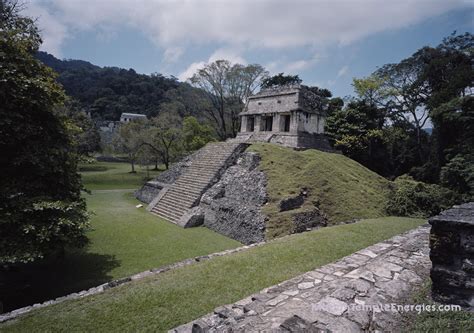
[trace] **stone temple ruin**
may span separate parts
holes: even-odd
[[[236,140],[268,142],[295,148],[314,148],[324,150],[332,150],[327,139],[323,134],[326,117],[326,111],[320,96],[314,92],[309,87],[301,85],[290,85],[276,88],[264,89],[255,95],[250,97],[246,108],[240,113],[241,129]]]
[[[328,141],[323,134],[326,114],[321,97],[308,87],[300,85],[292,85],[277,88],[265,89],[250,98],[248,104],[240,115],[241,121],[241,130],[237,137],[226,142],[211,143],[172,166],[169,170],[161,174],[154,180],[149,182],[136,192],[136,197],[147,204],[150,212],[183,227],[203,225],[213,230],[246,244],[264,241],[267,216],[262,213],[261,207],[267,202],[266,177],[258,168],[260,157],[255,153],[245,151],[251,142],[268,142],[298,149],[314,148],[327,151],[332,151]],[[325,222],[312,214],[295,217],[295,233],[319,224],[324,225]]]

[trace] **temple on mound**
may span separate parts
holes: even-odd
[[[320,96],[304,85],[290,85],[274,88],[263,89],[258,93],[250,97],[246,107],[240,114],[241,124],[241,129],[237,137],[238,141],[255,142],[269,142],[295,148],[314,148],[324,150],[331,150],[328,140],[324,135],[324,128],[326,117],[326,110]]]

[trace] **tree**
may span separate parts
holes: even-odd
[[[59,74],[57,80],[62,84],[68,95],[79,103],[80,108],[90,111],[93,120],[118,120],[122,112],[138,113],[145,114],[149,118],[155,117],[163,110],[168,110],[172,108],[178,112],[181,117],[194,116],[200,120],[204,118],[205,111],[209,103],[207,97],[203,91],[192,86],[188,83],[182,83],[173,77],[168,77],[155,73],[148,75],[136,73],[133,69],[124,69],[113,67],[100,67],[85,61],[77,60],[60,60],[49,54],[39,51],[35,56],[44,63],[52,68]]]
[[[190,80],[192,84],[204,90],[212,106],[206,109],[207,114],[214,125],[219,138],[223,140],[229,137],[237,135],[239,122],[238,114],[243,107],[247,99],[255,90],[259,85],[260,81],[266,77],[267,73],[263,67],[257,64],[244,66],[239,64],[232,65],[228,60],[218,60],[207,65],[194,74]]]
[[[443,39],[442,43],[435,48],[425,47],[416,52],[413,56],[418,61],[423,64],[423,70],[420,76],[420,81],[424,82],[429,89],[430,94],[427,99],[427,106],[431,111],[443,104],[455,98],[463,97],[472,93],[472,81],[474,74],[474,69],[472,65],[472,61],[474,50],[474,35],[467,33],[457,36],[455,31],[451,36]]]
[[[446,165],[441,168],[440,179],[442,185],[455,191],[463,196],[464,201],[472,201],[474,198],[474,155],[463,155],[459,154],[452,158]]]
[[[162,112],[159,116],[152,119],[151,124],[142,143],[147,146],[160,156],[162,161],[165,165],[166,169],[168,169],[171,163],[177,159],[182,153],[182,131],[181,127],[182,119],[176,114],[168,112]]]
[[[425,218],[439,214],[443,210],[447,209],[457,202],[457,197],[454,192],[441,186],[433,184],[427,184],[419,182],[408,176],[401,176],[396,179],[394,183],[394,188],[389,195],[389,199],[386,206],[386,210],[388,214],[398,216],[404,216],[420,218]]]
[[[298,75],[285,75],[284,73],[280,73],[271,77],[268,77],[263,80],[262,81],[261,88],[269,88],[288,85],[297,84],[301,84],[302,82]]]
[[[75,145],[78,154],[86,157],[95,152],[100,151],[100,144],[101,138],[98,130],[86,112],[81,109],[77,101],[69,100],[64,105],[57,110],[64,113],[68,120],[72,132]]]
[[[56,107],[62,104],[65,98],[63,90],[56,81],[54,72],[33,57],[42,41],[32,19],[21,16],[21,7],[16,1],[0,0],[0,101],[0,175],[0,263],[30,262],[62,250],[67,246],[84,246],[87,242],[85,232],[89,227],[85,201],[81,196],[81,183],[80,176],[77,172],[77,156],[64,114],[58,113]]]
[[[390,172],[387,168],[385,157],[385,149],[386,139],[384,135],[384,121],[383,114],[374,106],[366,104],[363,100],[350,102],[345,109],[336,111],[332,115],[327,118],[326,127],[326,133],[334,142],[335,148],[340,149],[347,156],[352,158],[371,169],[387,176]]]
[[[187,152],[191,152],[197,150],[201,148],[209,142],[213,141],[214,139],[213,131],[211,127],[207,125],[203,125],[198,122],[196,118],[192,117],[186,117],[183,122],[183,140],[184,148]]]
[[[474,71],[471,62],[474,45],[474,36],[469,33],[456,36],[454,32],[450,37],[444,39],[442,43],[435,48],[429,47],[423,47],[409,57],[398,63],[384,65],[367,78],[354,80],[354,87],[359,97],[384,110],[391,121],[410,123],[414,126],[419,161],[426,160],[428,150],[423,140],[424,134],[423,128],[433,116],[433,111],[438,107],[454,98],[463,97],[470,88]],[[442,144],[445,138],[435,141]],[[442,146],[437,150],[443,150]]]
[[[354,79],[353,85],[358,96],[370,104],[378,107],[386,113],[386,115],[391,121],[401,123],[410,123],[414,127],[417,145],[417,150],[419,161],[423,160],[425,152],[423,148],[423,129],[429,118],[429,111],[426,106],[426,100],[429,93],[427,87],[419,79],[423,69],[423,65],[412,56],[395,64],[386,64],[376,71],[369,77],[361,79]]]
[[[119,153],[125,153],[131,166],[131,173],[135,173],[135,164],[142,148],[143,144],[143,136],[144,130],[146,126],[145,122],[141,120],[136,120],[120,125],[112,141],[113,146],[115,151]]]

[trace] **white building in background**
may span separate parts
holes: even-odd
[[[122,113],[121,117],[120,118],[120,122],[124,123],[129,122],[135,120],[145,120],[147,119],[146,115],[141,114],[129,113]]]

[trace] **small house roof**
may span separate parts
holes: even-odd
[[[140,118],[145,117],[146,119],[146,115],[142,114],[130,113],[122,113],[121,116],[121,118],[124,117],[136,118]]]

